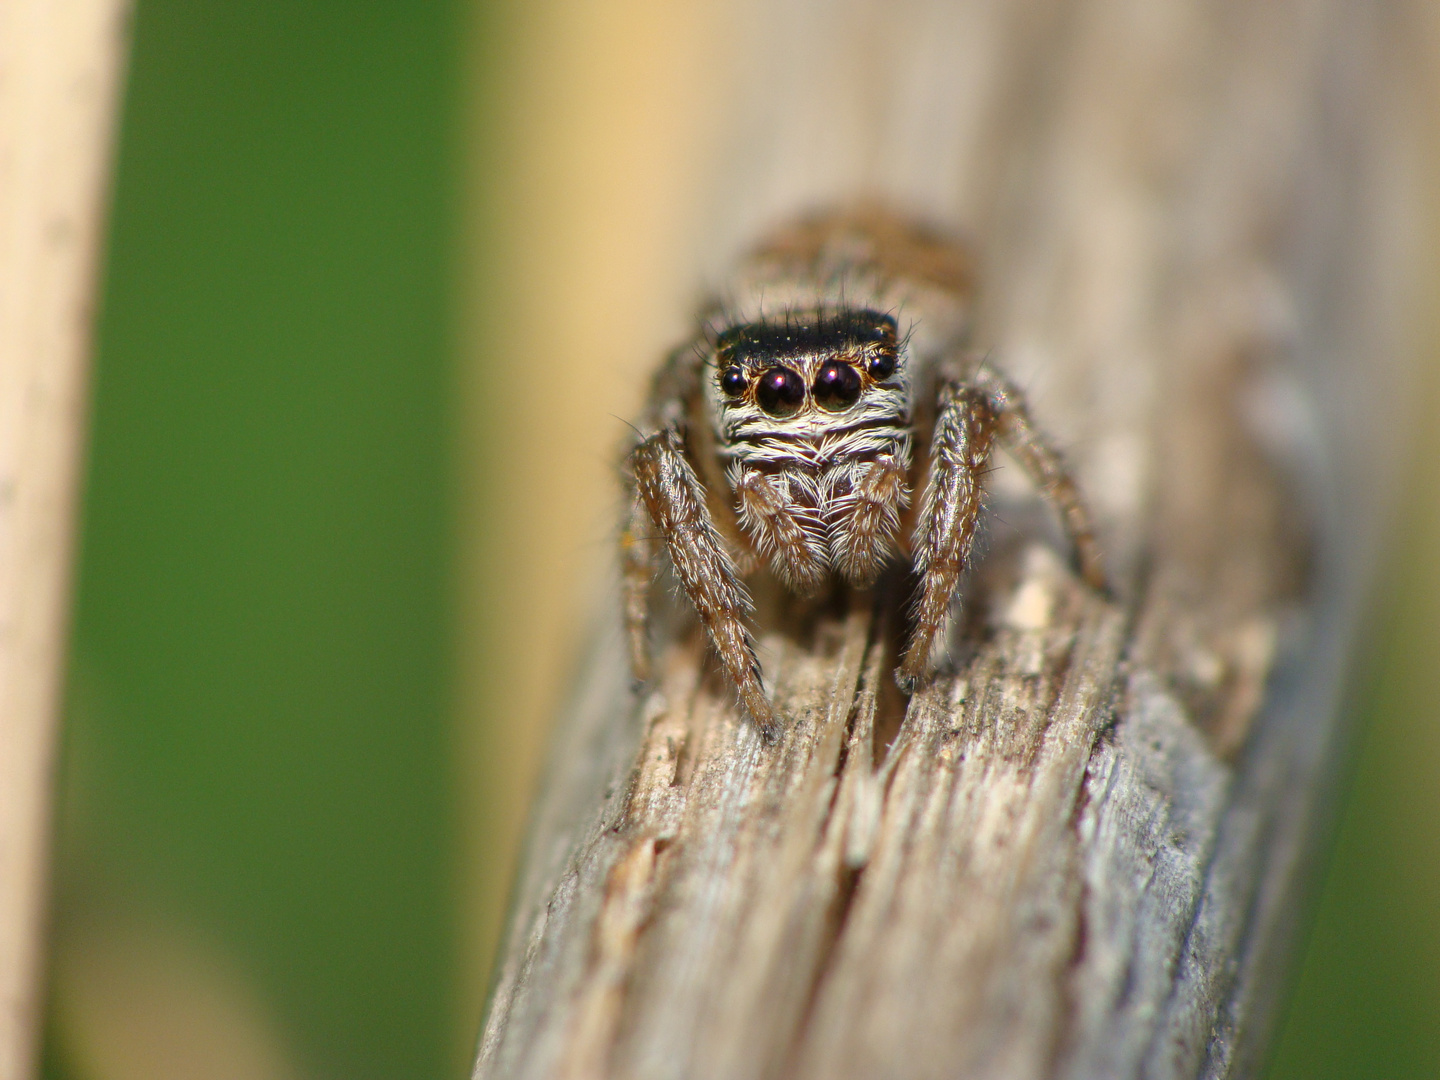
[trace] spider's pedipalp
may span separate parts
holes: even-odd
[[[825,585],[829,572],[825,549],[816,536],[818,530],[812,514],[795,500],[789,484],[784,477],[772,478],[756,469],[741,467],[732,470],[731,479],[740,524],[752,538],[761,555],[769,560],[776,574],[788,589],[802,596],[810,596],[819,592]]]
[[[854,466],[848,477],[850,492],[835,501],[837,510],[832,528],[831,557],[837,569],[849,582],[862,587],[872,583],[893,555],[893,541],[899,529],[901,514],[909,504],[908,461],[899,455],[889,454]]]

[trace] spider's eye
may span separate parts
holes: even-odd
[[[866,369],[871,378],[881,382],[890,377],[895,371],[897,362],[895,354],[885,351],[871,357],[866,365]]]
[[[756,394],[756,400],[764,412],[773,417],[787,417],[796,413],[804,402],[805,394],[805,385],[800,375],[790,368],[777,366],[766,371],[760,378]]]
[[[853,405],[859,398],[862,387],[861,377],[852,366],[841,361],[832,360],[824,363],[817,374],[813,389],[815,401],[823,409],[834,412],[843,411]]]
[[[730,366],[722,372],[719,382],[722,392],[732,398],[740,396],[745,390],[747,386],[747,381],[743,370],[737,366]]]

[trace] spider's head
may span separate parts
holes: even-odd
[[[902,366],[896,319],[888,314],[861,308],[787,314],[784,318],[731,325],[717,336],[714,380],[721,412],[736,418],[785,420],[805,414],[822,421],[825,415],[842,415],[876,394],[893,394],[898,387]]]

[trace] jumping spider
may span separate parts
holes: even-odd
[[[633,672],[638,681],[649,676],[649,594],[658,566],[661,543],[747,713],[769,738],[777,731],[746,621],[753,608],[745,580],[767,563],[778,580],[796,595],[815,596],[838,578],[852,587],[868,588],[891,560],[906,559],[919,581],[910,632],[895,678],[907,693],[929,672],[931,654],[970,557],[992,443],[998,438],[1058,509],[1082,576],[1103,589],[1103,574],[1089,515],[1061,458],[1033,428],[1018,390],[965,347],[969,279],[962,251],[953,244],[878,211],[810,219],[778,234],[744,266],[730,291],[704,315],[696,339],[672,353],[656,377],[626,469],[631,514],[622,537],[625,611]]]

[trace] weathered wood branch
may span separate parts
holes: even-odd
[[[69,595],[72,532],[85,406],[85,380],[103,205],[128,3],[118,0],[0,0],[0,1080],[21,1080],[34,1074],[52,758]]]
[[[759,617],[764,662],[787,730],[771,748],[742,720],[693,633],[675,632],[655,688],[632,696],[615,632],[602,633],[573,705],[561,719],[535,816],[475,1072],[476,1077],[1167,1077],[1252,1075],[1264,1052],[1331,772],[1343,745],[1340,696],[1393,467],[1404,376],[1396,333],[1409,192],[1393,178],[1406,133],[1393,61],[1402,12],[1321,0],[1252,4],[1207,0],[823,5],[791,0],[738,17],[732,116],[702,269],[710,273],[778,215],[872,195],[971,233],[981,269],[979,338],[1027,388],[1039,421],[1067,447],[1099,516],[1117,598],[1099,598],[1066,571],[1037,500],[1004,468],[992,479],[996,521],[953,635],[951,668],[902,707],[889,680],[885,628],[897,605],[867,597],[803,618],[774,604]]]

